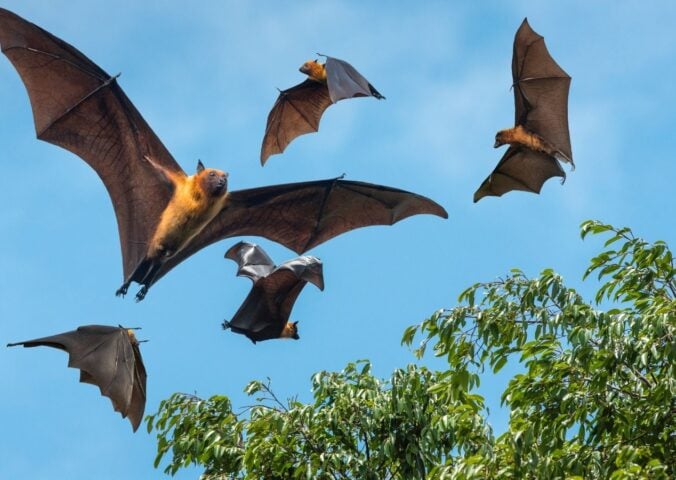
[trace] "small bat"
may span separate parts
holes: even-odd
[[[324,65],[315,60],[306,61],[299,70],[309,77],[305,81],[286,90],[280,91],[278,98],[269,114],[262,145],[260,161],[263,166],[270,155],[282,153],[291,141],[301,135],[318,131],[321,117],[326,109],[332,104],[344,99],[369,96],[381,99],[385,98],[351,65],[345,61],[326,56],[326,61]]]
[[[99,325],[79,326],[76,330],[47,337],[16,343],[10,343],[6,346],[21,345],[25,347],[48,346],[66,351],[69,355],[68,367],[80,369],[80,382],[98,386],[102,395],[111,398],[114,410],[120,412],[123,418],[128,418],[135,432],[142,421],[146,399],[146,373],[139,348],[139,343],[131,329]]]
[[[425,197],[383,186],[337,179],[280,185],[228,192],[227,173],[214,169],[207,169],[198,161],[196,175],[187,176],[118,85],[115,77],[110,76],[76,49],[37,26],[4,9],[0,9],[0,45],[21,76],[30,98],[38,138],[65,148],[78,155],[95,170],[107,188],[116,214],[123,261],[124,282],[115,294],[124,296],[132,281],[143,285],[136,296],[137,302],[144,298],[150,286],[180,262],[207,245],[227,237],[242,235],[258,235],[280,243],[300,253],[335,236],[355,228],[378,224],[390,225],[411,215],[428,213],[448,218],[442,207]]]
[[[222,325],[224,329],[230,329],[234,332],[246,335],[254,344],[258,341],[280,338],[299,339],[297,322],[290,322],[289,317],[294,304],[301,291],[308,282],[317,286],[320,290],[324,289],[322,261],[312,256],[302,256],[286,262],[279,266],[275,264],[260,246],[246,242],[238,242],[226,252],[225,257],[238,263],[237,275],[250,278],[253,283],[252,289],[230,322],[224,321]]]
[[[494,148],[506,144],[510,146],[494,170],[474,194],[475,203],[485,196],[500,196],[512,190],[519,190],[539,193],[544,182],[551,177],[558,176],[565,180],[566,175],[558,160],[570,163],[574,169],[568,125],[568,96],[571,78],[551,57],[544,43],[544,38],[532,30],[525,18],[515,36],[512,63],[513,86],[515,99],[515,127],[499,131],[496,135]]]

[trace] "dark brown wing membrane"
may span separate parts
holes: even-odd
[[[306,255],[288,261],[279,266],[276,270],[289,270],[300,280],[314,284],[318,288],[323,291],[324,290],[323,265],[321,261],[317,257]]]
[[[323,282],[322,263],[316,257],[304,256],[284,263],[266,276],[259,279],[253,286],[251,291],[232,319],[227,325],[235,332],[244,334],[254,342],[259,341],[278,338],[289,319],[293,307],[301,291],[309,281],[323,290]]]
[[[208,245],[225,238],[236,236],[260,236],[279,243],[300,254],[338,235],[357,228],[373,225],[391,225],[412,215],[429,214],[447,218],[448,214],[439,204],[421,195],[389,187],[361,182],[336,179],[323,180],[270,186],[230,192],[226,206],[187,246],[163,265],[155,281],[189,256]]]
[[[275,265],[273,261],[261,247],[249,242],[241,241],[231,247],[226,253],[224,257],[235,261],[238,265],[237,276],[244,276],[251,279],[255,283],[259,278],[264,277],[269,274],[275,269]]]
[[[500,196],[512,190],[518,190],[539,193],[544,182],[551,177],[557,176],[565,178],[565,173],[556,159],[544,153],[521,147],[510,147],[506,152],[495,169],[484,181],[474,195],[474,203],[486,196]]]
[[[98,386],[102,395],[110,398],[115,411],[120,412],[123,418],[128,418],[135,432],[142,421],[146,399],[146,373],[137,343],[132,343],[126,328],[97,325],[80,326],[76,330],[48,337],[10,344],[8,346],[22,345],[26,347],[47,346],[64,350],[69,354],[68,367],[80,369],[80,381]]]
[[[231,320],[227,325],[236,333],[244,334],[254,342],[279,338],[282,331],[288,320],[288,312],[285,317],[280,307],[283,303],[290,304],[285,310],[290,313],[291,308],[306,282],[299,282],[292,272],[288,271],[282,272],[273,272],[275,282],[268,282],[264,284],[257,282]]]
[[[268,116],[267,124],[261,150],[261,165],[265,164],[269,156],[282,153],[291,141],[301,135],[318,131],[321,117],[324,112],[332,103],[326,85],[309,79],[297,85],[281,92]]]
[[[182,173],[181,169],[126,96],[115,80],[75,48],[35,25],[4,9],[0,9],[0,46],[19,73],[27,89],[33,111],[38,138],[62,147],[78,155],[95,170],[106,186],[116,213],[121,244],[125,278],[130,274],[145,254],[147,243],[171,195],[170,191],[143,158],[146,154],[168,170]]]
[[[515,124],[520,125],[543,138],[563,154],[563,160],[573,161],[568,124],[568,97],[571,78],[551,57],[545,45],[544,38],[532,30],[525,19],[516,34],[514,42],[512,67],[515,101]]]
[[[327,85],[331,101],[334,103],[344,99],[359,97],[373,96],[379,99],[385,99],[350,63],[328,56],[325,65],[327,77]]]

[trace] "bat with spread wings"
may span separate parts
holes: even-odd
[[[516,34],[513,49],[512,69],[515,104],[515,127],[499,131],[496,135],[495,148],[505,144],[510,146],[494,170],[474,194],[474,203],[486,196],[500,196],[512,190],[518,190],[539,193],[544,182],[551,177],[558,176],[564,179],[566,175],[558,161],[569,162],[574,168],[568,124],[568,96],[571,78],[551,57],[545,45],[544,38],[532,30],[525,18]]]
[[[372,96],[378,99],[385,99],[351,64],[341,60],[326,56],[326,61],[323,65],[314,59],[306,62],[298,69],[309,77],[305,81],[288,89],[281,91],[268,117],[262,145],[260,161],[263,166],[271,155],[282,153],[297,136],[318,131],[321,118],[325,110],[332,104],[344,99]]]
[[[260,246],[247,242],[238,242],[226,252],[225,257],[238,263],[237,275],[250,278],[253,283],[252,289],[231,320],[223,322],[223,328],[245,335],[253,342],[279,338],[299,339],[297,322],[289,322],[290,314],[297,297],[309,281],[323,291],[324,286],[322,261],[312,256],[301,256],[277,266]]]
[[[66,351],[69,355],[68,367],[80,369],[80,382],[98,386],[102,395],[111,398],[114,410],[120,412],[123,418],[128,418],[135,432],[142,421],[146,399],[146,373],[139,348],[139,343],[131,329],[99,325],[79,326],[76,330],[47,337],[27,341],[7,344],[10,346],[21,345],[25,347],[48,346]]]
[[[447,213],[441,206],[427,198],[401,190],[367,183],[334,179],[271,186],[229,192],[227,173],[198,164],[196,174],[188,176],[177,163],[119,86],[115,77],[110,76],[75,48],[35,25],[4,9],[0,9],[0,47],[18,71],[27,89],[33,111],[37,138],[62,147],[78,155],[96,171],[108,191],[116,214],[123,261],[124,282],[116,293],[123,296],[133,281],[143,285],[135,297],[138,301],[144,299],[149,287],[176,265],[205,246],[224,238],[241,235],[257,235],[276,241],[297,252],[301,253],[335,236],[353,229],[370,225],[390,225],[411,215],[427,213],[447,218]]]

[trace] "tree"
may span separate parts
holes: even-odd
[[[460,306],[435,312],[429,319],[406,330],[402,342],[408,345],[419,339],[415,354],[421,359],[429,349],[448,362],[448,369],[436,372],[414,364],[395,371],[387,381],[373,377],[368,361],[351,363],[340,373],[320,372],[312,378],[313,403],[278,400],[268,382],[251,382],[246,391],[256,397],[256,404],[236,415],[227,397],[219,396],[204,400],[178,393],[162,403],[157,414],[148,418],[148,430],[156,429],[159,441],[156,466],[170,450],[173,456],[165,471],[172,474],[191,463],[205,466],[204,478],[396,479],[441,478],[673,478],[676,471],[676,343],[676,284],[672,254],[664,241],[651,244],[633,236],[631,230],[589,221],[582,224],[581,235],[609,233],[604,252],[593,258],[583,278],[595,273],[602,282],[593,302],[588,302],[549,268],[532,280],[518,269],[498,281],[474,284],[459,296]],[[510,415],[508,430],[496,437],[488,424],[483,398],[475,392],[481,379],[509,364],[516,372],[501,398]]]

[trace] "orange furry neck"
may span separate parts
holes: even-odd
[[[138,342],[132,329],[127,329],[127,333],[129,337],[132,344],[133,345],[137,345],[138,343]]]
[[[538,135],[527,130],[522,125],[517,125],[516,127],[500,131],[502,141],[513,146],[521,145],[532,150],[540,151],[555,157],[556,149]]]

